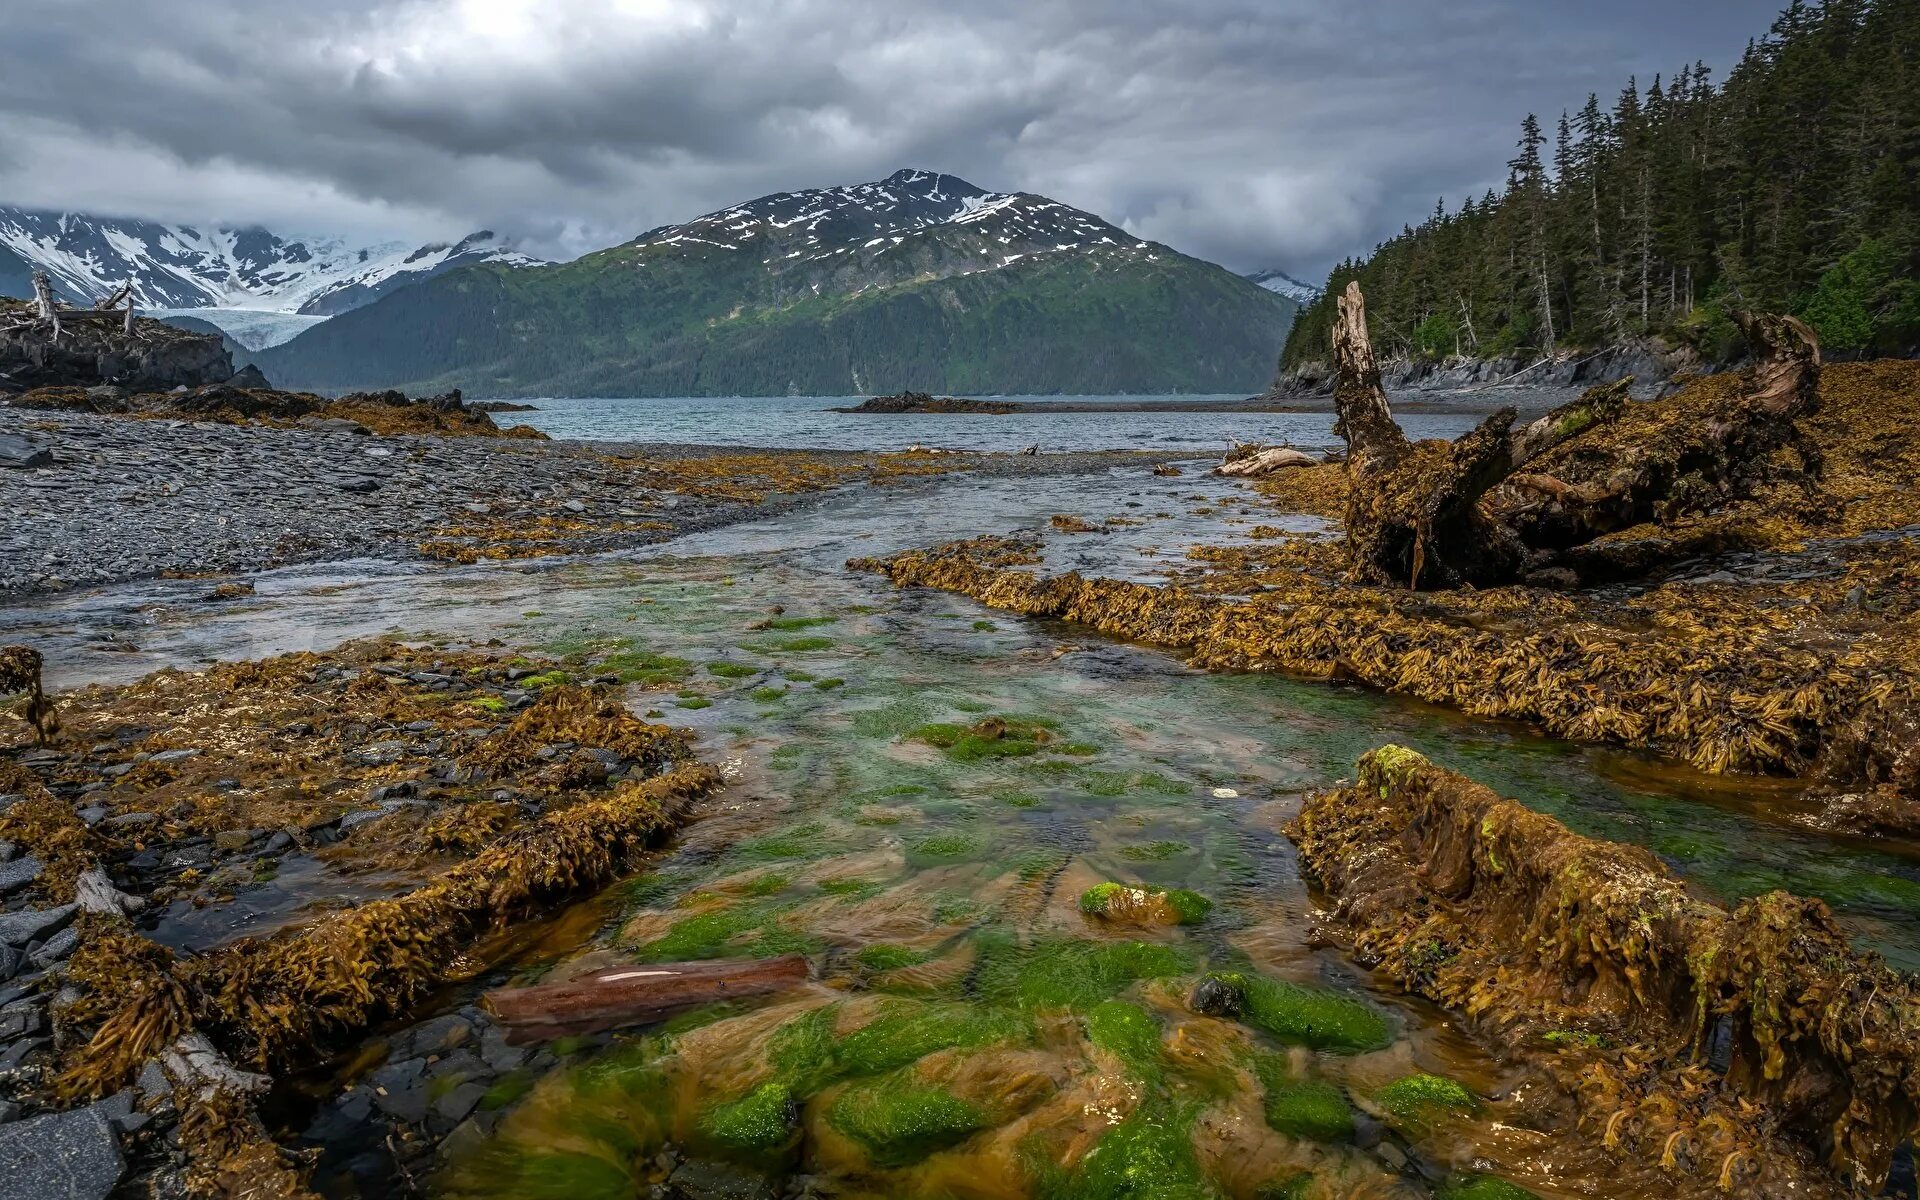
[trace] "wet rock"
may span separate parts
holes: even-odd
[[[55,458],[49,449],[34,445],[23,436],[9,433],[0,433],[0,469],[33,469],[52,465]]]
[[[693,1160],[685,1163],[676,1170],[668,1182],[669,1195],[679,1200],[775,1200],[777,1192],[765,1177],[744,1167],[708,1160]]]
[[[474,1034],[473,1025],[465,1018],[455,1013],[424,1022],[394,1037],[389,1056],[397,1061],[448,1053],[471,1042]]]
[[[28,910],[0,915],[0,945],[23,947],[33,941],[46,939],[67,926],[72,920],[78,908],[70,904],[53,908]]]
[[[244,829],[220,831],[214,835],[214,845],[222,851],[235,852],[244,849],[254,839],[257,831]]]
[[[37,967],[45,969],[68,958],[79,946],[79,933],[70,927],[56,934],[43,945],[29,953],[29,961]]]
[[[45,1016],[41,1005],[33,1000],[15,1002],[0,1008],[0,1043],[34,1036],[44,1028]]]
[[[121,1179],[125,1166],[118,1139],[107,1116],[95,1106],[0,1125],[0,1200],[105,1200]]]
[[[155,763],[170,763],[182,761],[195,757],[202,752],[197,748],[177,748],[154,753],[147,761]]]
[[[423,1121],[429,1108],[425,1085],[426,1061],[417,1058],[385,1065],[369,1077],[368,1084],[373,1090],[372,1103],[389,1116],[410,1123]]]
[[[477,1082],[467,1082],[455,1086],[433,1103],[432,1114],[435,1125],[450,1129],[463,1121],[470,1115],[488,1091],[487,1085]]]
[[[1215,976],[1209,976],[1196,985],[1190,995],[1188,1003],[1191,1010],[1198,1014],[1222,1017],[1233,1017],[1238,1015],[1244,1007],[1245,997],[1241,990],[1225,979]]]
[[[37,857],[26,856],[7,862],[0,862],[0,896],[4,896],[14,891],[32,884],[39,878],[44,869],[44,865]]]
[[[17,972],[21,959],[20,953],[11,947],[0,945],[0,982],[10,979]]]

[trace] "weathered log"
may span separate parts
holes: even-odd
[[[805,982],[809,974],[806,956],[794,954],[769,959],[630,965],[605,970],[563,983],[489,991],[482,1001],[506,1030],[507,1040],[515,1045],[599,1032],[655,1022],[690,1008],[722,1000],[772,994]]]
[[[51,326],[52,336],[57,339],[62,329],[49,278],[43,271],[35,270],[32,275],[32,285],[34,289],[38,318]]]
[[[1262,477],[1288,468],[1318,466],[1319,459],[1291,447],[1246,447],[1241,451],[1231,452],[1214,473],[1221,476],[1251,478]]]

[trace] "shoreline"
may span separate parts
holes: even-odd
[[[961,470],[999,474],[1090,471],[1121,463],[1190,460],[1211,454],[1115,451],[1072,452],[1026,457],[1004,454],[899,454],[630,442],[552,441],[411,435],[380,436],[0,408],[0,434],[18,434],[53,461],[0,471],[0,507],[19,515],[0,536],[0,604],[156,577],[215,578],[280,567],[356,559],[475,561],[605,552],[657,543],[740,520],[758,519],[857,481],[904,483],[911,476]]]

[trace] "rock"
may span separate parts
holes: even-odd
[[[104,819],[101,824],[109,828],[117,829],[140,828],[155,824],[159,819],[157,814],[146,812],[131,812],[112,815]]]
[[[433,1104],[433,1116],[447,1127],[457,1125],[468,1117],[487,1093],[489,1087],[479,1082],[464,1082],[450,1089]]]
[[[391,1053],[394,1059],[407,1059],[447,1053],[469,1043],[473,1039],[474,1029],[468,1020],[455,1013],[429,1020],[401,1033],[393,1039]]]
[[[693,1160],[680,1165],[669,1181],[674,1194],[687,1200],[773,1200],[778,1194],[765,1177],[747,1168],[710,1160]]]
[[[178,748],[162,751],[151,755],[148,761],[155,763],[170,763],[182,761],[199,755],[201,751],[197,748]],[[252,589],[250,585],[237,585],[247,588],[247,594],[251,594]],[[223,587],[236,585],[222,585]]]
[[[19,968],[21,956],[18,951],[8,946],[0,945],[0,983],[12,978]]]
[[[1245,1000],[1243,991],[1226,980],[1213,976],[1209,976],[1196,985],[1190,995],[1188,1003],[1190,1009],[1198,1014],[1226,1017],[1236,1016],[1242,1010]]]
[[[22,1000],[0,1007],[0,1043],[33,1036],[40,1032],[44,1024],[44,1014],[40,1005],[33,1000]]]
[[[585,512],[587,507],[583,502],[576,499],[564,502],[562,506],[565,510],[576,514]]]
[[[28,855],[9,862],[0,863],[0,896],[4,896],[14,891],[32,884],[39,878],[44,869],[44,864],[36,857]]]
[[[22,947],[35,940],[43,940],[65,928],[72,921],[78,906],[69,904],[53,908],[28,910],[0,915],[0,945]]]
[[[272,385],[257,365],[249,363],[234,374],[227,382],[230,387],[254,390],[272,390]]]
[[[56,934],[43,945],[29,954],[29,960],[37,967],[45,969],[60,961],[64,961],[79,946],[79,933],[70,927]]]
[[[52,465],[54,457],[51,451],[43,447],[37,447],[23,436],[9,433],[0,433],[0,468],[31,469]]]
[[[105,1200],[119,1182],[125,1169],[119,1142],[108,1117],[96,1106],[62,1113],[55,1113],[0,1126],[0,1200]]]
[[[235,852],[242,850],[254,839],[255,830],[224,830],[216,833],[213,840],[216,847],[222,851]]]
[[[416,1058],[386,1064],[368,1078],[368,1085],[373,1089],[373,1104],[389,1116],[410,1123],[418,1123],[425,1118],[428,1108],[427,1090],[424,1086],[426,1064],[424,1059]]]

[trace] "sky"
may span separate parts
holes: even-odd
[[[1626,82],[1702,60],[1722,74],[1777,13],[1777,0],[1017,0],[54,0],[13,9],[0,58],[0,203],[189,222],[261,223],[279,233],[429,240],[491,228],[548,257],[569,257],[768,192],[879,179],[904,166],[947,172],[989,189],[1034,191],[1097,213],[1137,234],[1242,271],[1274,266],[1310,280],[1432,210],[1501,183],[1522,116],[1536,110],[1548,123],[1595,91],[1610,102]]]

